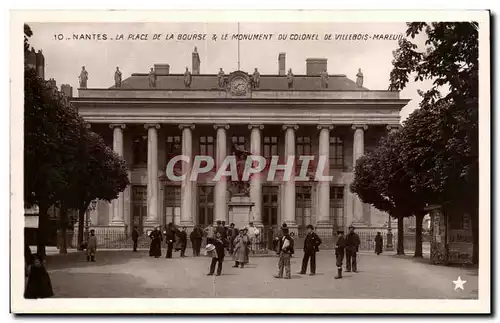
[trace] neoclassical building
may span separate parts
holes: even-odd
[[[331,182],[267,180],[263,178],[251,179],[250,198],[254,205],[248,219],[258,225],[273,226],[286,222],[290,227],[302,227],[308,224],[327,227],[345,227],[353,222],[360,227],[380,227],[387,222],[387,215],[361,202],[349,189],[356,159],[375,146],[380,138],[399,126],[401,109],[409,102],[394,91],[374,91],[363,87],[361,70],[355,82],[344,75],[326,75],[327,59],[306,59],[307,75],[292,75],[286,68],[286,56],[282,52],[278,57],[278,75],[260,75],[238,71],[213,71],[220,74],[200,74],[200,59],[196,48],[192,54],[192,65],[189,74],[169,74],[169,64],[156,64],[149,73],[136,73],[109,88],[92,88],[92,79],[88,79],[88,87],[78,89],[78,96],[70,99],[79,112],[116,152],[124,157],[129,166],[130,185],[112,204],[101,201],[91,215],[92,226],[132,227],[137,226],[142,229],[169,223],[190,226],[197,224],[207,225],[217,220],[232,222],[232,215],[228,205],[230,195],[226,181],[213,182],[212,176],[204,176],[196,182],[185,181],[177,182],[168,180],[165,175],[166,166],[170,159],[179,154],[186,156],[207,155],[218,161],[231,154],[235,145],[267,159],[274,155],[327,155],[329,162],[329,175],[334,178]]]

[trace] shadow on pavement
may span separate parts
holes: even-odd
[[[130,259],[149,258],[149,251],[137,251],[139,252],[117,250],[119,251],[98,251],[96,255],[96,262],[87,262],[86,257],[86,252],[84,251],[74,252],[66,254],[62,254],[48,255],[46,259],[47,261],[47,269],[52,270],[70,268],[95,267],[98,266],[114,265],[127,263]]]

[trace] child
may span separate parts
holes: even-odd
[[[95,262],[95,257],[97,246],[97,239],[95,235],[95,230],[93,229],[91,230],[90,231],[90,235],[88,239],[87,248],[87,259],[88,263],[90,261]]]
[[[342,265],[344,257],[346,245],[346,241],[344,237],[344,231],[342,230],[338,230],[337,232],[338,236],[335,249],[336,262],[337,270],[337,276],[333,277],[336,279],[341,279],[342,277]]]
[[[43,264],[42,258],[38,254],[34,254],[32,260],[32,264],[29,268],[28,281],[25,289],[24,296],[27,299],[47,298],[54,296],[53,292],[50,278]]]
[[[210,271],[207,275],[212,276],[215,270],[215,266],[218,262],[217,272],[216,276],[220,276],[222,271],[222,264],[224,259],[225,253],[225,249],[227,246],[225,239],[223,239],[221,232],[216,232],[216,237],[211,245],[207,245],[207,251],[212,251],[212,259],[210,267]]]

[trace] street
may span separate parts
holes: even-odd
[[[179,253],[174,253],[174,259],[164,259],[165,249],[162,258],[151,258],[145,249],[135,253],[128,250],[119,251],[98,251],[96,264],[85,262],[85,254],[81,252],[49,256],[47,267],[52,280],[55,297],[66,298],[204,298],[223,297],[232,298],[314,298],[399,299],[478,299],[478,281],[477,270],[458,267],[448,267],[431,265],[422,260],[415,260],[410,256],[397,256],[387,253],[377,256],[372,253],[359,253],[358,273],[344,273],[344,278],[339,280],[334,279],[336,272],[332,251],[322,251],[317,254],[317,272],[315,276],[299,275],[302,253],[297,253],[291,260],[292,280],[277,279],[273,278],[277,270],[278,257],[274,255],[251,257],[250,262],[244,269],[231,267],[233,263],[230,256],[226,256],[221,276],[207,276],[210,259],[202,256],[195,258],[191,257],[191,250],[187,250],[188,257],[179,259]],[[453,282],[460,276],[465,281],[464,290],[459,289],[455,290]]]

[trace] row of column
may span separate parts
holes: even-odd
[[[159,124],[145,124],[144,126],[148,131],[147,198],[147,213],[146,226],[155,226],[159,225],[158,202],[159,191],[158,172],[158,136]],[[183,163],[183,173],[187,174],[181,184],[181,225],[190,226],[194,225],[192,205],[193,183],[189,180],[191,167],[188,163]],[[320,181],[318,185],[318,226],[331,226],[329,214],[330,210],[330,183],[326,181]],[[283,208],[284,222],[292,227],[296,225],[295,216],[295,182],[293,177],[284,183],[284,200],[282,204]],[[227,192],[227,181],[218,181],[215,185],[215,220],[221,220],[228,221]],[[253,209],[253,219],[255,226],[262,223],[261,211],[262,207],[262,185],[260,176],[255,176],[251,178],[250,189],[250,200],[255,203]],[[227,130],[231,127],[227,124],[217,124],[213,126],[216,131],[216,165],[220,166],[227,155]],[[364,153],[364,135],[367,125],[351,125],[354,131],[353,150],[353,166]],[[332,124],[317,125],[319,132],[319,156],[325,156],[326,163],[329,162],[330,131],[334,128]],[[110,205],[111,220],[109,225],[124,226],[124,196],[123,191]],[[192,160],[193,155],[192,142],[192,132],[195,127],[195,124],[182,124],[178,126],[182,132],[182,154]],[[285,157],[295,156],[295,135],[298,125],[291,124],[281,126],[285,132]],[[265,126],[258,124],[252,124],[248,126],[250,132],[251,154],[261,156],[261,132]],[[123,157],[123,134],[124,124],[111,124],[110,126],[113,130],[113,148],[119,155]],[[356,223],[363,223],[363,204],[355,195],[353,206],[353,218]],[[323,176],[328,176],[329,165],[325,164]],[[386,128],[391,131],[397,128],[397,125],[391,125]]]

